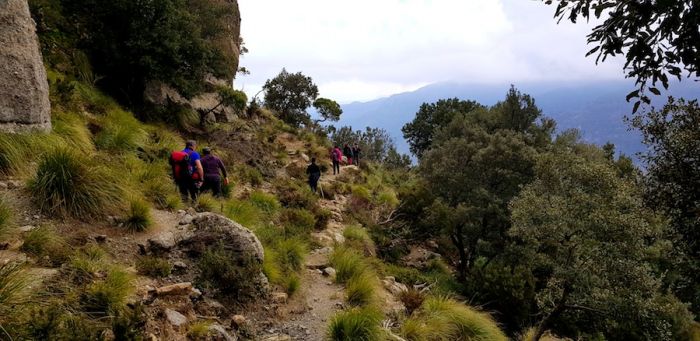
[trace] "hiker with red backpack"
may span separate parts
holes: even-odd
[[[339,174],[340,172],[340,163],[342,159],[342,152],[338,146],[336,145],[331,151],[331,158],[333,170],[333,174]]]
[[[183,201],[187,202],[189,196],[193,202],[196,201],[199,190],[201,186],[204,173],[199,153],[195,151],[196,145],[196,141],[190,140],[186,142],[185,150],[172,152],[169,160],[172,168],[173,177],[182,197]]]

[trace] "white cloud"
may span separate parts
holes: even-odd
[[[486,82],[520,81],[524,80],[601,78],[620,77],[619,65],[613,63],[596,67],[592,58],[585,59],[585,35],[590,25],[557,24],[552,17],[553,9],[539,1],[507,0],[364,0],[349,1],[328,0],[239,0],[242,18],[242,35],[250,53],[242,57],[241,64],[251,70],[251,75],[238,78],[237,84],[253,95],[267,79],[273,77],[284,67],[291,72],[301,71],[312,77],[319,86],[321,95],[341,101],[365,100],[414,89],[424,84],[448,80]]]

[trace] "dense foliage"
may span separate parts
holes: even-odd
[[[36,21],[43,54],[51,67],[64,72],[73,74],[81,80],[92,84],[96,83],[117,98],[131,105],[140,105],[146,84],[150,81],[161,81],[174,87],[185,97],[192,97],[205,89],[205,76],[210,75],[225,79],[232,79],[235,74],[237,61],[230,59],[235,55],[224,48],[226,39],[231,40],[229,26],[239,24],[233,20],[238,17],[236,4],[225,1],[156,0],[143,2],[125,0],[108,1],[82,0],[31,0],[32,13]]]
[[[614,146],[609,144],[601,148],[580,142],[580,133],[574,130],[562,132],[553,140],[554,122],[541,116],[533,98],[511,87],[504,100],[489,108],[469,101],[444,101],[423,105],[413,121],[403,128],[414,153],[419,155],[418,180],[403,188],[396,221],[392,224],[395,231],[407,230],[406,239],[439,241],[441,254],[451,261],[463,286],[463,294],[479,304],[496,311],[506,330],[514,334],[528,330],[529,339],[540,339],[548,329],[559,335],[574,337],[602,337],[608,339],[666,339],[687,337],[690,316],[682,302],[665,289],[672,281],[676,288],[690,289],[694,275],[669,273],[669,269],[677,269],[670,250],[681,250],[684,244],[674,245],[663,217],[646,206],[638,180],[639,174],[628,157],[614,158]],[[677,119],[670,123],[678,133],[672,141],[689,141],[682,147],[689,152],[684,169],[691,167],[697,126]],[[683,104],[667,108],[666,114],[646,121],[651,134],[659,133],[659,128],[649,126],[674,110],[692,111],[694,107]],[[664,183],[658,186],[675,188]]]
[[[700,56],[698,44],[700,40],[700,7],[695,0],[662,1],[614,0],[576,0],[574,1],[556,1],[556,16],[559,20],[567,19],[574,23],[581,17],[585,20],[596,18],[604,18],[603,22],[593,28],[588,37],[588,43],[595,45],[587,54],[597,54],[597,61],[603,61],[610,56],[623,55],[627,58],[624,67],[628,77],[634,78],[642,91],[651,83],[650,91],[658,96],[659,92],[654,86],[660,81],[664,88],[668,88],[669,76],[675,76],[680,80],[684,69],[690,77],[700,77]],[[627,98],[640,97],[641,101],[649,103],[649,98],[638,90],[630,94]],[[547,4],[555,3],[553,0],[543,0]]]
[[[651,112],[643,116],[636,116],[632,124],[642,132],[644,142],[650,150],[641,156],[647,171],[644,178],[645,196],[649,206],[666,215],[670,220],[670,235],[677,247],[674,254],[675,264],[671,266],[671,274],[668,278],[671,286],[679,297],[685,301],[691,303],[691,308],[696,314],[700,312],[700,214],[700,149],[700,107],[696,101],[672,100],[660,110]]]

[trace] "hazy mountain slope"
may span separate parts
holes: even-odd
[[[622,118],[631,112],[631,104],[625,101],[626,94],[633,89],[633,85],[626,81],[600,81],[591,83],[555,82],[525,83],[515,84],[518,89],[533,96],[545,115],[554,118],[558,123],[558,129],[578,128],[583,131],[585,137],[588,141],[600,144],[610,141],[616,144],[619,150],[630,155],[642,150],[639,136],[636,132],[630,131]],[[376,126],[388,130],[395,140],[400,151],[408,153],[408,147],[402,136],[401,127],[413,118],[421,103],[426,102],[433,102],[439,99],[457,97],[463,99],[471,99],[487,105],[492,105],[505,96],[509,84],[466,84],[450,82],[432,84],[412,92],[402,93],[367,102],[355,102],[343,105],[344,114],[337,126],[350,125],[357,129],[367,126]],[[686,81],[679,84],[672,84],[671,94],[677,97],[694,98],[700,97],[700,83]],[[661,96],[654,101],[657,106],[664,104],[665,96]]]

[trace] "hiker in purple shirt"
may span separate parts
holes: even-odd
[[[201,162],[204,172],[204,183],[201,190],[203,192],[208,190],[212,190],[214,196],[221,197],[222,191],[221,174],[223,174],[224,181],[224,185],[228,185],[229,181],[225,167],[221,159],[211,154],[211,150],[208,146],[203,149],[203,157],[201,158]]]

